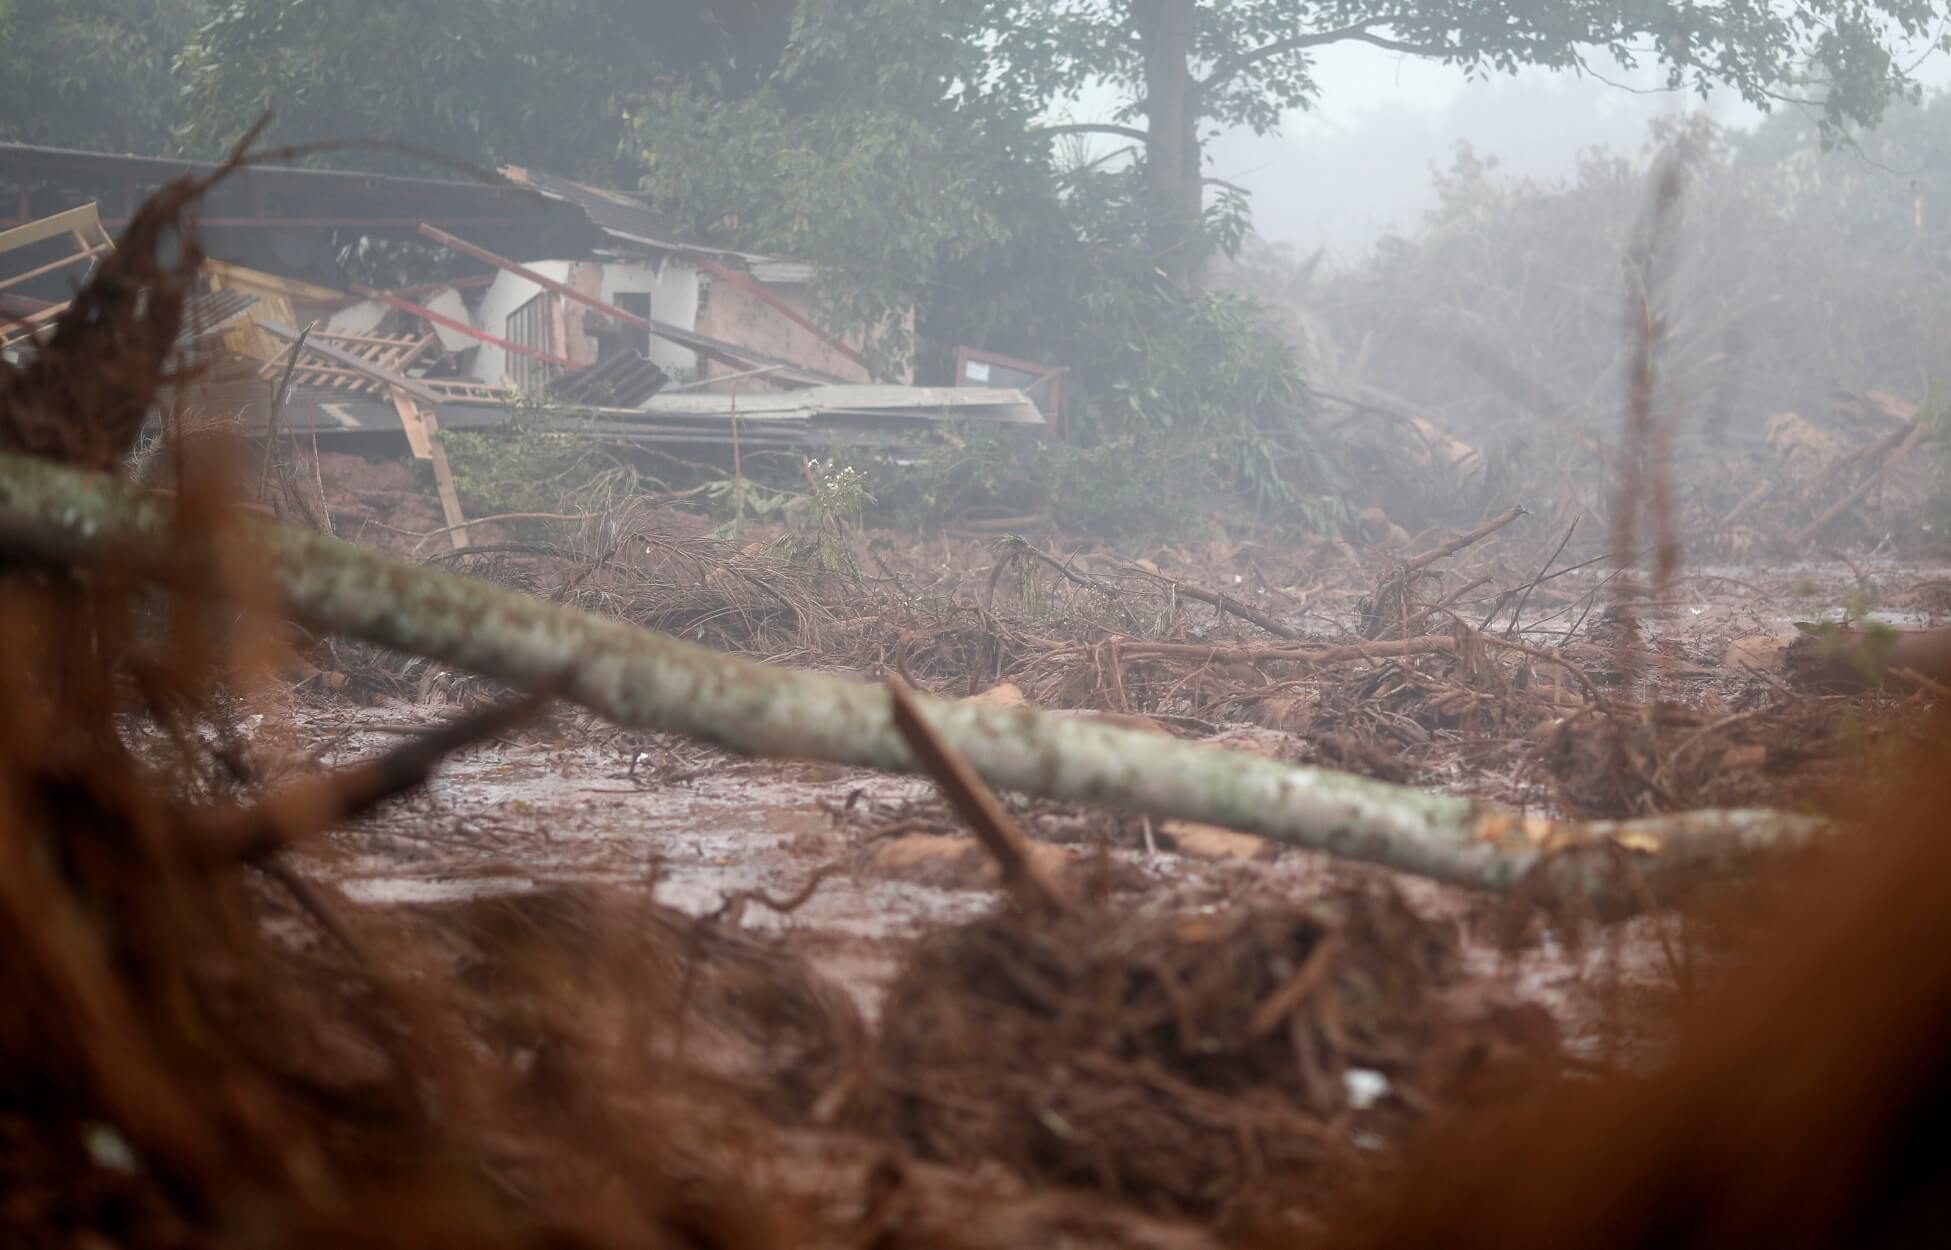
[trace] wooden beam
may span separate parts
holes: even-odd
[[[288,299],[311,303],[343,303],[348,297],[339,291],[217,260],[206,258],[202,266],[203,271],[232,287],[280,295]]]
[[[415,363],[439,342],[437,335],[429,331],[416,342],[409,345],[400,345],[404,349],[397,359],[391,361],[391,367],[402,372]]]
[[[411,398],[397,388],[388,388],[388,392],[401,422],[414,457],[421,460],[431,460],[433,456],[433,447],[425,415]]]
[[[91,202],[72,209],[0,232],[0,254],[67,233],[100,228],[97,204]]]
[[[399,388],[415,399],[430,404],[439,402],[437,396],[415,381],[393,370],[358,357],[349,352],[325,342],[306,342],[305,350],[385,385]],[[297,343],[300,334],[289,327],[270,321],[259,321],[256,326],[274,337],[289,343]]]
[[[438,421],[433,411],[423,411],[422,415],[430,443],[430,457],[446,524],[450,528],[450,539],[453,549],[461,550],[471,545],[467,521],[460,502],[444,447],[438,438]]]
[[[64,301],[22,317],[13,318],[0,323],[0,348],[10,347],[37,337],[53,327],[56,319],[68,309],[70,302]]]
[[[0,289],[6,289],[54,271],[82,262],[91,261],[96,257],[114,250],[111,244],[86,246],[80,251],[42,265],[34,269],[0,280]]]

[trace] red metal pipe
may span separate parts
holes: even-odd
[[[476,258],[623,323],[705,356],[743,369],[757,364],[779,370],[782,377],[792,377],[814,384],[849,384],[847,379],[661,321],[638,316],[471,243],[422,222],[418,233],[459,253]]]
[[[747,292],[796,324],[811,332],[865,370],[872,371],[864,355],[852,346],[798,312],[786,301],[754,279],[704,257],[693,254],[693,258],[706,272]]]
[[[661,327],[650,320],[635,315],[564,283],[558,282],[520,264],[422,222],[418,231],[425,237],[455,251],[495,266],[558,295],[565,297],[640,330],[654,333]]]
[[[363,298],[376,300],[396,309],[417,316],[434,324],[447,327],[486,343],[528,358],[567,369],[575,369],[574,363],[568,359],[506,340],[482,331],[467,323],[446,316],[424,306],[410,302],[392,294],[355,284],[351,290]]]

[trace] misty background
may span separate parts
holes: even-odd
[[[0,0],[0,141],[213,159],[272,113],[264,144],[328,144],[296,158],[345,168],[428,175],[425,160],[359,143],[398,138],[476,169],[527,168],[635,197],[688,245],[790,259],[809,273],[809,312],[834,334],[858,335],[876,379],[947,384],[966,348],[1068,371],[1062,439],[1034,454],[974,444],[878,487],[927,519],[1050,511],[1062,524],[1113,533],[1168,533],[1203,524],[1345,531],[1352,516],[1373,507],[1412,530],[1496,512],[1518,485],[1556,482],[1568,509],[1603,517],[1611,442],[1619,434],[1635,325],[1656,325],[1660,404],[1686,453],[1704,438],[1746,456],[1741,472],[1770,473],[1786,455],[1831,457],[1875,430],[1835,416],[1838,392],[1929,400],[1951,350],[1951,101],[1944,59],[1925,52],[1945,35],[1931,5],[1863,25],[1846,2],[1783,7],[1593,6],[1536,0],[1487,21],[1479,7],[1359,8],[1360,26],[1424,56],[1353,42],[1331,13],[1268,1],[918,4],[915,0],[743,0],[709,7],[646,0]],[[319,274],[332,287],[404,288],[453,278],[451,256],[418,238],[322,240]],[[1667,154],[1686,176],[1672,218],[1648,236],[1657,158]],[[1784,412],[1833,427],[1829,446],[1783,442]],[[1707,454],[1681,461],[1709,495],[1739,476]],[[1170,56],[1152,57],[1159,13],[1179,13],[1191,31]],[[1738,500],[1700,502],[1703,517],[1725,528]],[[1765,115],[1729,86],[1754,96],[1800,94]],[[1151,101],[1182,96],[1180,116],[1161,122]],[[1621,65],[1603,46],[1636,49],[1645,64]],[[1552,441],[1571,439],[1577,457],[1553,458]]]
[[[1700,95],[1665,89],[1658,71],[1610,64],[1601,67],[1604,78],[1530,68],[1508,75],[1469,77],[1462,69],[1365,45],[1351,44],[1322,49],[1313,60],[1321,91],[1312,108],[1285,112],[1278,132],[1258,136],[1244,127],[1224,131],[1210,144],[1211,174],[1251,192],[1256,234],[1305,254],[1324,248],[1326,267],[1359,263],[1381,235],[1415,233],[1438,198],[1432,171],[1451,165],[1460,144],[1467,144],[1508,177],[1552,182],[1574,176],[1580,155],[1599,151],[1644,156],[1653,123],[1662,118],[1700,116],[1731,129],[1750,131],[1771,117],[1725,89]],[[1951,86],[1951,58],[1917,51],[1915,76],[1929,95]],[[1864,175],[1902,183],[1914,171],[1859,164]],[[1102,101],[1089,95],[1072,110],[1079,119],[1101,115]]]

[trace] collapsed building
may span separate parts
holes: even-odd
[[[1061,389],[1051,384],[1040,400],[1007,386],[990,385],[958,355],[956,386],[916,387],[912,367],[873,369],[864,336],[835,334],[818,320],[813,265],[694,242],[637,197],[511,166],[474,181],[253,165],[233,171],[205,197],[197,226],[210,259],[180,347],[200,360],[198,404],[232,413],[247,429],[270,429],[354,447],[405,446],[434,464],[445,495],[452,495],[435,432],[503,426],[522,412],[539,422],[619,446],[669,444],[708,448],[741,442],[751,450],[926,446],[954,422],[982,422],[1034,437],[1049,427]],[[0,351],[28,354],[146,193],[172,179],[217,169],[198,162],[0,143]],[[384,290],[354,282],[347,271],[360,250],[410,243],[439,250],[445,280]]]

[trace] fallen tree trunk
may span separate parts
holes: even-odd
[[[1887,686],[1900,690],[1951,685],[1951,627],[1908,630],[1874,625],[1866,628],[1842,628],[1798,636],[1787,650],[1782,662],[1792,684],[1837,692],[1852,692]]]
[[[1027,708],[998,708],[917,698],[935,732],[993,785],[1049,798],[1098,803],[1256,833],[1274,840],[1472,888],[1501,892],[1532,881],[1542,894],[1586,901],[1605,910],[1634,911],[1650,893],[1667,901],[1683,887],[1747,871],[1758,854],[1806,845],[1831,828],[1820,820],[1756,810],[1694,813],[1647,821],[1575,823],[1530,818],[1479,800],[1436,794]],[[263,557],[294,620],[469,669],[521,686],[547,688],[621,724],[687,733],[748,756],[813,759],[886,770],[914,771],[918,765],[892,719],[886,688],[761,664],[439,570],[417,566],[322,535],[278,527],[237,514],[220,541],[251,546]],[[111,478],[25,457],[0,455],[0,555],[65,566],[108,565],[139,575],[161,576],[173,547],[171,503]]]

